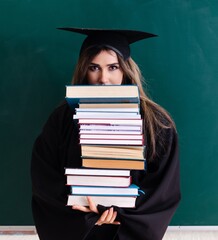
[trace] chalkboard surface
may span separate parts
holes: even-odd
[[[0,181],[1,185],[0,198],[0,225],[32,225],[31,207],[30,162],[32,145],[52,109],[65,97],[65,85],[70,83],[75,64],[77,59],[82,36],[56,30],[56,27],[68,26],[85,27],[135,29],[142,30],[158,34],[158,38],[149,39],[132,45],[132,56],[139,65],[147,82],[147,88],[152,98],[168,110],[176,121],[180,140],[182,201],[170,225],[218,225],[218,219],[218,139],[218,112],[217,108],[218,98],[218,1],[212,0],[137,0],[133,1],[125,0],[119,1],[115,0],[107,1],[97,0],[93,1],[85,0],[45,1],[27,0],[0,0],[0,7],[0,144]]]

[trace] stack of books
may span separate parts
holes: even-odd
[[[82,167],[87,168],[94,168],[90,170],[95,170],[95,174],[90,171],[90,175],[80,174],[70,174],[66,172],[67,178],[67,184],[71,186],[71,194],[68,199],[68,205],[77,204],[76,200],[80,199],[80,205],[87,204],[85,195],[94,196],[94,201],[99,204],[100,197],[106,201],[104,205],[111,205],[133,207],[138,191],[137,186],[131,185],[130,170],[145,170],[143,127],[143,122],[140,113],[140,101],[138,87],[135,85],[108,85],[106,86],[82,85],[80,86],[67,86],[66,91],[66,100],[76,111],[73,118],[78,120],[82,159]],[[128,176],[118,176],[117,172],[126,169],[128,173]],[[126,205],[127,195],[128,190],[134,195],[128,196],[131,200],[129,205]],[[130,180],[126,186],[120,186],[120,180],[126,180]],[[105,169],[110,170],[110,176],[104,174]],[[117,192],[112,191],[114,188]],[[83,183],[79,183],[82,179]],[[120,201],[120,196],[123,201]],[[117,204],[114,204],[114,199]],[[98,189],[98,195],[96,192]]]
[[[67,206],[75,205],[79,205],[86,206],[88,205],[86,196],[91,196],[95,204],[103,205],[108,207],[113,205],[121,207],[131,208],[135,207],[135,202],[138,195],[138,187],[131,183],[131,178],[129,170],[120,170],[98,169],[87,169],[83,168],[79,169],[72,169],[66,168],[65,173],[67,177],[67,185],[70,185],[71,189],[71,195],[68,196]]]

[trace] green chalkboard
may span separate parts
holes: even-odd
[[[0,182],[1,186],[0,197],[0,225],[32,225],[31,207],[30,162],[32,145],[52,109],[64,98],[66,84],[70,83],[80,46],[83,37],[56,30],[56,27],[65,26],[134,29],[143,30],[157,34],[158,38],[149,39],[132,45],[132,56],[140,66],[147,83],[147,88],[153,99],[169,110],[176,122],[180,139],[182,202],[170,225],[218,225],[218,179],[217,175],[218,163],[218,140],[218,113],[217,109],[218,99],[218,72],[217,68],[218,56],[218,1],[214,0],[113,0],[109,1],[95,0],[66,0],[62,1],[34,0],[0,0],[0,138]]]

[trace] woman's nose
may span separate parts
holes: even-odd
[[[99,82],[100,84],[104,84],[104,85],[108,84],[109,80],[109,75],[107,71],[102,70],[100,75],[99,78]]]

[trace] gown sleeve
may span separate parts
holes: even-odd
[[[39,236],[40,240],[58,240],[62,239],[67,240],[81,240],[89,229],[89,225],[93,225],[96,220],[96,216],[73,210],[69,207],[66,206],[69,190],[66,184],[66,177],[64,174],[65,167],[81,167],[80,148],[78,142],[77,130],[75,129],[75,125],[72,120],[72,112],[66,104],[64,105],[56,109],[50,116],[41,133],[37,138],[33,147],[32,155],[31,168],[32,192],[32,209],[33,217],[37,232]]]
[[[147,171],[132,171],[132,175],[133,183],[137,184],[146,194],[140,194],[136,201],[136,208],[132,209],[118,208],[114,207],[118,213],[118,217],[121,223],[121,224],[117,232],[117,237],[114,239],[125,240],[131,240],[135,239],[140,240],[161,240],[179,203],[181,197],[180,194],[180,174],[179,169],[178,146],[177,135],[174,129],[166,129],[166,135],[167,147],[160,155],[160,157],[156,157],[152,162],[147,164]],[[99,206],[99,210],[103,211],[102,206]]]
[[[150,165],[148,162],[148,168],[146,173],[144,174],[137,171],[133,172],[133,181],[135,181],[145,193],[145,195],[141,194],[141,196],[137,198],[136,209],[131,209],[127,210],[123,209],[119,209],[119,216],[122,222],[118,234],[120,240],[128,240],[133,239],[142,240],[157,240],[162,239],[168,225],[173,215],[180,200],[180,178],[179,169],[178,146],[177,134],[174,129],[167,129],[166,137],[167,145],[166,143],[167,148],[160,154]]]

